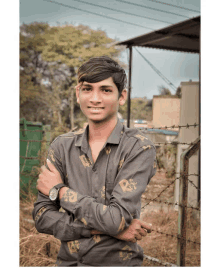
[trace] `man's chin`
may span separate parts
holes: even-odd
[[[112,117],[108,117],[100,118],[96,117],[98,118],[88,118],[88,121],[98,125],[99,124],[107,123],[108,122],[114,119],[115,118],[113,115]]]

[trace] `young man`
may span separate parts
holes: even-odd
[[[126,81],[125,71],[114,61],[108,57],[98,57],[91,59],[80,67],[78,73],[78,84],[76,88],[77,101],[88,120],[88,125],[84,131],[72,132],[59,136],[51,143],[48,153],[47,168],[42,165],[37,186],[39,191],[37,201],[34,206],[33,216],[37,230],[42,233],[51,234],[61,240],[61,247],[57,259],[57,266],[141,266],[143,259],[143,249],[135,242],[146,235],[146,231],[150,229],[149,225],[139,220],[141,207],[141,196],[150,180],[156,171],[156,155],[154,146],[140,131],[124,127],[117,118],[118,107],[125,103],[127,95],[125,87]]]

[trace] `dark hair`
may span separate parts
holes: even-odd
[[[86,82],[93,83],[99,82],[106,79],[110,77],[112,77],[113,81],[117,87],[119,92],[119,97],[120,97],[122,90],[126,87],[127,79],[125,72],[125,70],[115,61],[109,57],[107,56],[100,56],[102,57],[98,57],[92,58],[88,61],[83,64],[78,70],[78,83],[86,81]]]

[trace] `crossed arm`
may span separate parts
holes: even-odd
[[[55,185],[64,181],[61,178],[60,174],[52,163],[48,162],[48,166],[50,170],[49,170],[44,166],[41,167],[41,172],[39,176],[37,188],[40,192],[41,196],[44,196],[46,200],[49,194],[49,190]],[[139,220],[135,219],[131,219],[129,224],[128,224],[126,229],[122,230],[117,234],[114,234],[114,237],[122,240],[135,242],[141,238],[146,235],[147,231],[150,231],[151,226]],[[60,222],[52,221],[51,222],[51,228],[54,227],[50,232],[41,232],[46,233],[52,234],[56,237],[61,239],[60,230],[56,230],[57,226],[60,225],[59,228],[61,229],[61,220],[63,223],[62,228],[67,228],[69,223],[75,231],[75,223],[71,218],[73,219],[73,215],[68,215],[66,212],[65,215],[62,213],[56,213],[56,216],[60,215]],[[74,190],[64,187],[60,191],[60,200],[67,201],[74,195]],[[88,237],[94,234],[111,234],[109,233],[103,232],[100,230],[89,230],[86,228],[84,228],[83,236]],[[91,205],[95,202],[92,202],[89,198],[86,203]],[[82,222],[78,222],[78,226],[83,226]],[[75,234],[75,239],[79,238],[79,234]],[[50,216],[48,212],[47,219],[51,219],[51,214]],[[63,240],[64,235],[68,235],[66,230],[66,234],[61,235]],[[47,212],[44,215],[44,220],[45,220]],[[55,218],[59,221],[59,218],[57,217]],[[68,236],[64,239],[69,238]],[[59,232],[57,235],[56,232]],[[41,227],[39,224],[39,228]],[[65,231],[65,229],[61,230]]]

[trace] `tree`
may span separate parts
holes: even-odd
[[[146,100],[144,97],[143,99],[139,98],[131,98],[131,107],[130,112],[131,110],[131,114],[130,116],[131,120],[139,119],[146,120],[152,120],[152,106],[153,105],[149,106],[149,100]],[[127,120],[127,101],[124,105],[119,107],[119,111],[125,120],[126,118]]]
[[[114,46],[115,40],[108,38],[105,32],[100,30],[93,30],[86,26],[81,25],[76,27],[72,25],[58,26],[52,27],[47,24],[37,22],[27,25],[25,24],[20,27],[20,75],[21,79],[20,90],[20,96],[21,116],[25,116],[26,119],[36,120],[49,123],[55,126],[67,124],[72,129],[74,121],[80,127],[86,118],[79,112],[79,107],[74,99],[73,93],[73,89],[76,84],[76,72],[79,67],[83,63],[92,57],[104,55],[108,55],[117,61],[123,48]],[[37,111],[34,115],[30,107],[34,105],[36,101],[36,106],[41,112],[40,116]],[[74,110],[74,119],[70,117],[71,109]]]
[[[176,96],[180,98],[181,98],[181,94],[182,96],[181,91],[181,87],[179,86],[176,91]]]
[[[172,95],[171,91],[167,88],[164,86],[162,85],[158,87],[160,94],[161,95]]]

